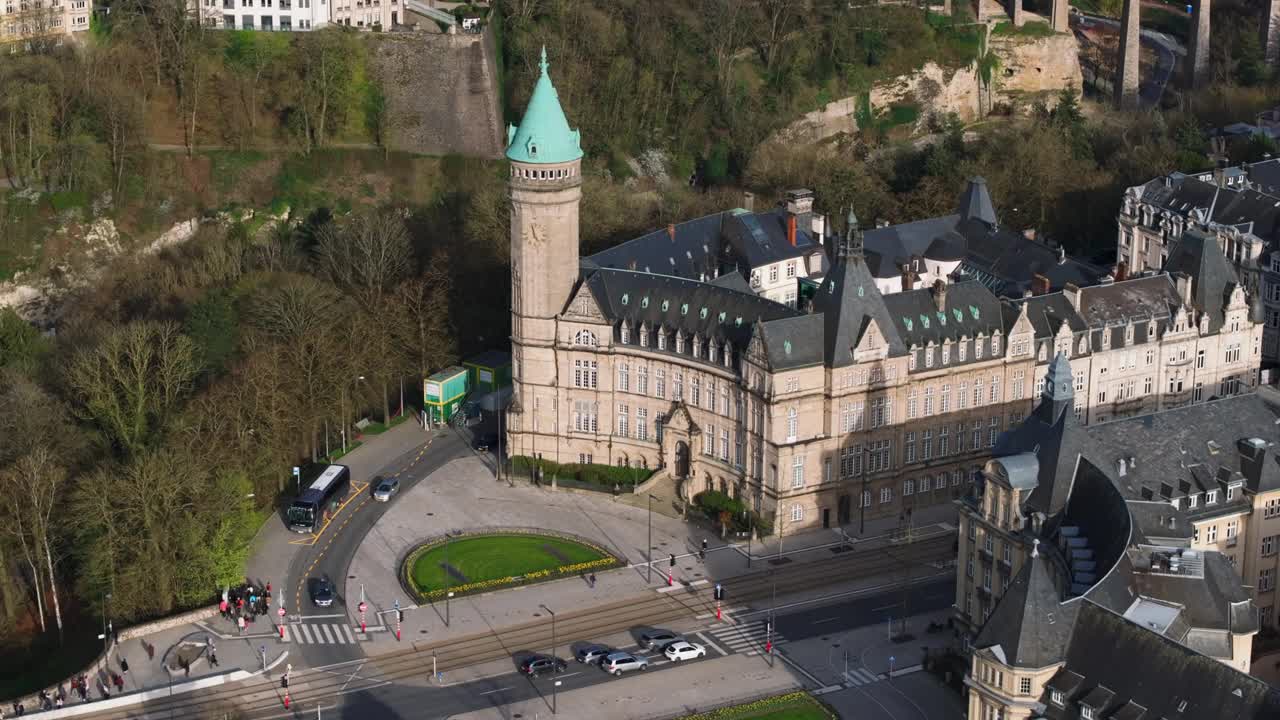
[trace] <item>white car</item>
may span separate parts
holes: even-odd
[[[673,662],[678,662],[683,660],[700,658],[705,656],[706,650],[702,645],[685,641],[678,641],[667,645],[664,651],[664,655]]]

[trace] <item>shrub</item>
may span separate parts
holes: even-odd
[[[654,469],[621,467],[599,464],[561,464],[545,459],[540,460],[526,456],[513,456],[511,460],[513,472],[525,475],[532,475],[535,468],[540,468],[545,478],[555,476],[610,488],[615,484],[629,488],[646,480],[653,474]]]

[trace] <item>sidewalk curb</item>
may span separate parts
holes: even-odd
[[[39,713],[39,717],[53,719],[71,717],[88,714],[95,714],[105,710],[129,707],[150,701],[188,693],[207,688],[245,680],[256,675],[242,669],[197,679],[177,686],[157,688],[85,703]]]

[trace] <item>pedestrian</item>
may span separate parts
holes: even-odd
[[[154,644],[151,644],[143,640],[143,644],[147,655],[149,660],[154,660],[155,648]]]
[[[238,627],[240,635],[243,635],[245,630],[245,619],[241,614],[238,618]]]
[[[596,577],[593,571],[589,576],[589,583],[591,588],[594,588],[596,584]]]
[[[228,603],[225,598],[220,601],[219,607],[221,615],[225,620],[228,616]]]
[[[267,596],[270,596],[272,590],[272,586],[270,581],[266,581],[265,589]]]
[[[112,673],[112,680],[113,684],[118,692],[123,692],[124,680],[122,676]]]
[[[216,649],[210,647],[209,654],[209,661],[211,667],[218,667],[219,665],[216,654]]]
[[[55,700],[55,709],[61,709],[64,705],[64,699],[60,694]]]
[[[129,666],[126,658],[120,656],[119,662],[122,674],[127,676],[129,670]]]

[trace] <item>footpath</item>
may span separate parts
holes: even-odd
[[[154,696],[186,691],[244,679],[267,668],[282,671],[290,664],[288,647],[281,645],[270,618],[259,618],[242,636],[232,622],[218,616],[217,606],[116,631],[111,647],[84,671],[87,700],[73,687],[78,675],[46,689],[51,699],[63,694],[66,707],[60,711],[54,710],[40,716],[54,718],[141,702]],[[375,436],[367,436],[364,442],[339,461],[350,467],[353,479],[363,482],[390,464],[424,444],[430,435],[411,419]],[[302,546],[289,544],[297,536],[289,532],[275,514],[260,529],[253,541],[245,577],[258,588],[272,582],[279,588],[287,578],[289,566]],[[14,717],[20,703],[27,715],[40,710],[42,702],[38,694],[7,701],[0,708],[0,717]],[[78,708],[87,701],[93,708]]]

